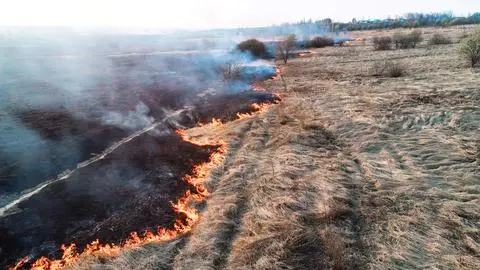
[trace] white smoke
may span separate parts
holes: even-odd
[[[154,118],[147,115],[150,111],[149,107],[142,102],[139,102],[135,107],[135,111],[130,111],[127,115],[117,112],[107,112],[102,118],[102,120],[105,124],[119,127],[123,129],[132,130],[136,130],[144,128],[151,125],[155,120]]]

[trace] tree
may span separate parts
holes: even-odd
[[[286,64],[292,51],[295,49],[296,45],[296,37],[294,34],[290,34],[287,36],[282,40],[277,43],[277,58],[279,58],[283,60],[285,64]]]
[[[460,52],[463,56],[469,60],[471,67],[473,67],[480,62],[480,28],[477,28],[473,35],[463,40],[460,48]]]

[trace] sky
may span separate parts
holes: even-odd
[[[480,1],[476,0],[399,0],[395,1],[381,0],[339,0],[335,1],[303,0],[286,1],[278,0],[243,0],[239,1],[215,0],[106,0],[0,0],[0,26],[57,26],[139,28],[166,29],[199,29],[265,26],[287,22],[295,22],[304,19],[321,19],[329,17],[336,21],[349,21],[353,18],[362,19],[395,17],[410,12],[432,12],[451,11],[457,15],[467,15],[471,13],[480,11]]]

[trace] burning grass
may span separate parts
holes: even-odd
[[[225,154],[227,150],[225,143],[220,141],[204,143],[205,142],[197,142],[193,139],[184,136],[182,132],[178,130],[178,134],[182,134],[182,138],[186,142],[199,147],[214,147],[207,161],[194,165],[190,173],[186,174],[182,179],[191,187],[175,202],[171,202],[171,208],[177,216],[173,224],[172,228],[159,228],[155,231],[147,231],[140,233],[132,232],[128,238],[119,244],[109,243],[102,244],[98,239],[86,245],[81,251],[77,250],[76,244],[62,245],[62,254],[60,259],[49,259],[46,257],[41,257],[32,264],[32,269],[57,269],[71,265],[80,259],[90,256],[115,256],[127,249],[137,248],[146,244],[162,242],[172,240],[190,231],[194,224],[198,223],[199,215],[197,209],[191,206],[204,200],[209,193],[203,184],[204,180],[209,177],[209,172],[215,167],[222,163]],[[21,259],[13,269],[20,269],[27,261],[27,259]]]

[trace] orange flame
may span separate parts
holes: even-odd
[[[280,78],[282,75],[286,67],[284,66],[280,66],[276,68],[276,75],[271,78],[272,80],[276,80]]]
[[[301,51],[303,52],[299,52],[298,55],[300,57],[304,57],[312,55],[312,52],[310,51]]]
[[[59,269],[73,264],[83,257],[95,255],[96,256],[115,256],[125,249],[131,249],[139,247],[148,243],[168,241],[189,232],[198,221],[200,217],[197,209],[191,206],[191,202],[199,201],[203,201],[209,193],[207,189],[204,185],[204,181],[209,177],[211,170],[223,162],[227,149],[226,143],[222,141],[208,142],[200,142],[188,137],[184,130],[176,130],[177,134],[184,140],[196,145],[202,146],[207,145],[218,145],[218,148],[210,156],[208,161],[195,166],[190,174],[185,175],[182,179],[195,188],[196,193],[192,193],[188,189],[181,198],[174,203],[170,203],[172,208],[180,217],[176,219],[173,228],[158,228],[156,232],[147,231],[140,235],[136,232],[132,232],[127,240],[123,243],[119,245],[111,244],[101,244],[98,239],[92,242],[85,247],[83,251],[78,252],[75,244],[63,245],[61,247],[63,255],[61,259],[53,260],[43,257],[34,262],[32,269],[40,270]],[[19,269],[28,261],[28,257],[24,257],[11,269]],[[211,122],[217,123],[215,120]]]
[[[260,104],[254,103],[250,105],[250,109],[252,109],[252,112],[248,113],[236,113],[237,119],[245,119],[251,117],[255,115],[263,112],[266,111],[271,104],[263,103]]]
[[[202,126],[211,125],[215,127],[220,126],[224,125],[223,124],[221,120],[219,119],[213,118],[211,122],[207,123],[198,123],[198,126]]]
[[[16,265],[10,268],[11,270],[15,270],[22,269],[23,265],[26,263],[27,263],[30,258],[29,256],[26,256],[24,257],[18,261]]]

